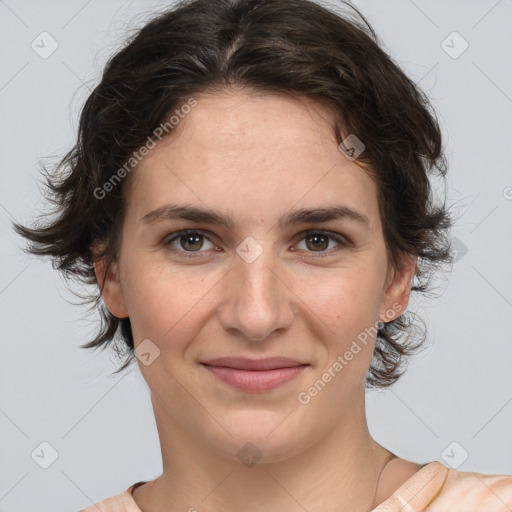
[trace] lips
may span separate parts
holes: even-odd
[[[218,358],[205,361],[201,363],[209,366],[230,368],[234,369],[259,371],[266,370],[270,370],[282,368],[290,368],[302,366],[305,366],[306,364],[291,358],[275,357],[262,359],[240,358],[227,357],[225,358]]]
[[[299,376],[305,368],[310,365],[293,359],[280,357],[274,357],[263,359],[239,358],[219,358],[206,361],[201,363],[211,374],[224,383],[229,385],[236,390],[248,393],[263,392],[267,392],[279,387]]]

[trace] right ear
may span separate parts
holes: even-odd
[[[110,265],[107,265],[105,258],[94,260],[94,268],[99,287],[105,304],[112,315],[118,318],[125,318],[129,316],[125,303],[123,292],[120,281],[119,275],[118,262],[111,262]]]

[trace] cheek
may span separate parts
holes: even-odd
[[[341,405],[364,381],[374,353],[379,307],[377,280],[368,268],[366,272],[358,272],[353,268],[340,270],[336,279],[330,279],[308,297],[310,307],[323,321],[326,326],[321,334],[326,353],[319,372],[322,380],[333,380],[333,384],[329,386],[330,391],[326,393],[322,402],[332,400]]]
[[[327,356],[321,372],[327,380],[335,374],[335,384],[331,386],[331,393],[336,394],[336,398],[329,398],[342,404],[364,381],[374,353],[379,309],[378,293],[374,282],[368,273],[364,276],[358,276],[354,275],[330,282],[325,288],[323,298],[317,297],[318,302],[316,307],[323,308],[322,317],[326,319],[330,329],[325,331],[323,340],[327,352]]]
[[[339,269],[336,274],[332,273],[328,278],[321,281],[312,279],[307,288],[304,283],[302,287],[304,300],[311,308],[333,331],[341,333],[348,333],[356,329],[373,323],[377,321],[380,301],[377,278],[372,273],[370,269],[359,271],[353,268]]]
[[[168,339],[180,340],[184,332],[190,332],[191,325],[197,322],[197,315],[201,308],[201,299],[204,299],[212,285],[204,278],[188,269],[173,268],[168,265],[145,262],[141,258],[139,262],[133,260],[125,266],[126,276],[123,287],[123,292],[131,323],[135,344],[147,338],[154,340],[159,345]]]

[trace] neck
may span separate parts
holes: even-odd
[[[190,430],[177,423],[164,409],[158,399],[153,399],[153,403],[163,456],[163,473],[156,479],[136,489],[132,495],[142,512],[171,512],[182,510],[203,512],[218,511],[234,512],[243,508],[244,512],[286,510],[302,508],[311,512],[333,510],[340,512],[363,512],[371,509],[377,494],[379,478],[385,465],[394,456],[371,438],[367,427],[363,392],[344,421],[319,442],[303,450],[295,456],[271,463],[257,463],[249,467],[237,459],[224,457],[190,434]]]

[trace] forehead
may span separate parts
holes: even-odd
[[[179,121],[179,125],[146,156],[136,168],[132,177],[129,206],[140,218],[150,209],[169,203],[185,202],[245,216],[248,221],[252,213],[280,216],[283,211],[295,207],[317,207],[327,204],[344,204],[364,212],[373,225],[378,218],[376,185],[361,165],[349,160],[339,151],[335,130],[335,116],[328,107],[312,101],[281,94],[260,94],[248,91],[225,91],[216,93],[196,95],[197,105]]]

